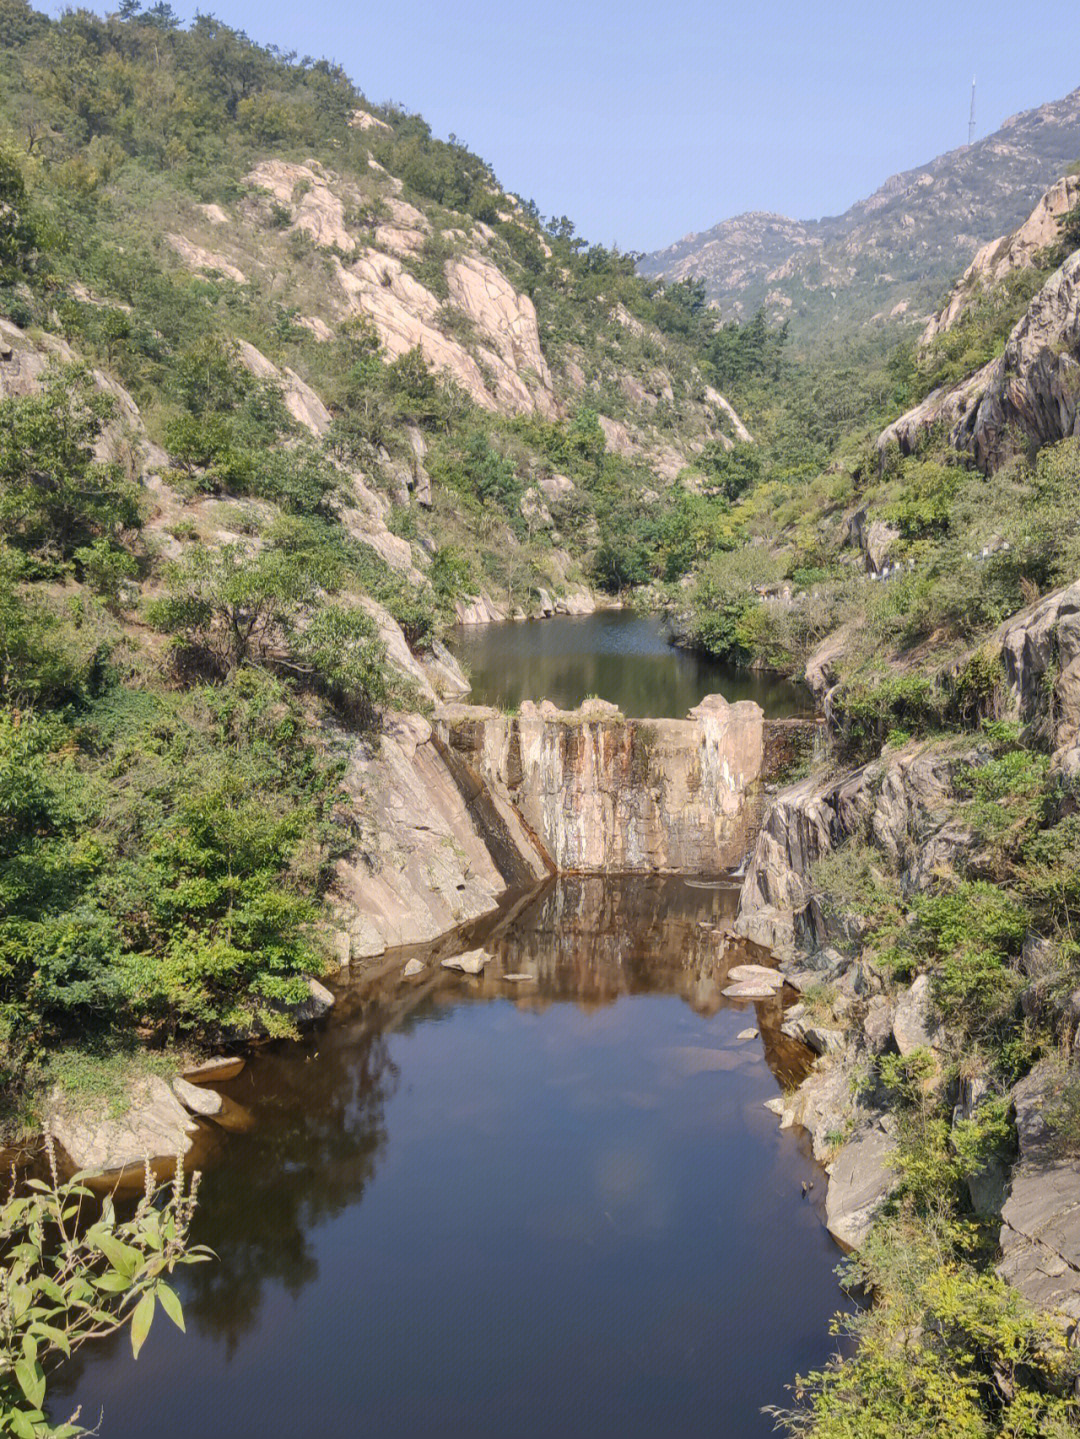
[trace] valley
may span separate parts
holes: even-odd
[[[484,160],[400,106],[374,104],[338,66],[264,48],[209,15],[182,24],[167,5],[52,17],[0,0],[0,1119],[19,1182],[4,1205],[0,1429],[22,1435],[114,1434],[202,1432],[706,1434],[809,1436],[1048,1436],[1075,1433],[1080,1272],[1080,938],[1076,932],[1080,750],[1080,92],[1014,118],[996,135],[895,180],[840,219],[811,225],[751,214],[650,258],[591,243],[503,186]],[[81,1215],[63,1244],[44,1240],[77,1202]]]

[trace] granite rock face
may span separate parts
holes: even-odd
[[[919,343],[925,345],[949,330],[976,305],[980,296],[987,287],[1002,281],[1015,271],[1035,267],[1041,252],[1058,240],[1060,218],[1080,202],[1080,176],[1070,175],[1057,181],[1040,198],[1029,217],[1016,231],[989,242],[979,250],[956,286],[946,305],[928,321]]]
[[[359,838],[356,852],[338,865],[334,894],[340,927],[350,934],[353,961],[373,957],[394,946],[431,940],[493,909],[510,883],[531,884],[547,876],[551,867],[542,850],[509,806],[499,804],[478,784],[473,785],[445,755],[428,721],[417,715],[389,718],[382,734],[371,745],[350,744],[344,786],[351,799]]]
[[[710,696],[684,719],[628,720],[604,701],[589,701],[575,711],[561,711],[551,704],[523,704],[517,716],[470,705],[445,706],[436,712],[435,727],[441,741],[475,779],[516,811],[557,869],[565,871],[678,871],[716,874],[737,864],[750,846],[756,829],[763,746],[762,710],[750,701],[729,706],[720,696]]]
[[[943,425],[953,447],[969,455],[983,472],[992,473],[1020,447],[1040,447],[1080,433],[1080,250],[1069,257],[1046,281],[1010,334],[1002,355],[956,386],[938,389],[881,433],[878,442],[879,452],[895,441],[903,454],[912,453],[922,435],[935,425]]]
[[[1056,766],[1070,774],[1080,769],[1080,582],[1047,595],[1006,622],[998,633],[1006,676],[1018,716],[1024,723],[1040,719],[1045,704],[1047,676],[1053,674],[1053,731],[1051,735]]]
[[[1080,1320],[1080,1160],[1056,1156],[1045,1114],[1052,1103],[1060,1073],[1052,1060],[1043,1060],[1012,1090],[1020,1157],[1002,1213],[1000,1273],[1032,1303],[1055,1316],[1072,1331]]]

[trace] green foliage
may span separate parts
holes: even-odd
[[[810,1375],[796,1385],[797,1410],[777,1415],[789,1434],[815,1439],[920,1439],[945,1433],[961,1439],[1064,1439],[1078,1421],[1078,1402],[1068,1395],[1077,1365],[1060,1331],[991,1271],[972,1264],[973,1232],[952,1222],[917,1223],[908,1218],[899,1225],[878,1225],[868,1242],[848,1264],[848,1282],[874,1292],[877,1303],[838,1318],[833,1329],[847,1337],[844,1356],[827,1369]]]
[[[380,706],[389,700],[391,693],[386,664],[386,654],[374,620],[363,610],[322,604],[295,638],[294,649],[300,663],[306,665],[339,705],[362,724],[372,724]]]
[[[46,561],[53,556],[68,560],[79,546],[101,537],[115,537],[137,526],[139,517],[135,491],[116,466],[94,460],[93,446],[114,410],[113,399],[95,388],[89,374],[81,368],[69,367],[53,370],[40,393],[0,400],[0,537]]]
[[[49,1372],[59,1357],[68,1358],[85,1343],[129,1328],[133,1355],[137,1359],[159,1307],[181,1331],[185,1326],[181,1305],[167,1278],[179,1267],[211,1258],[205,1247],[189,1245],[188,1234],[196,1203],[197,1181],[188,1186],[179,1167],[173,1184],[156,1189],[148,1170],[144,1192],[130,1218],[120,1220],[109,1197],[100,1205],[91,1190],[77,1181],[60,1183],[53,1164],[49,1181],[29,1180],[22,1190],[13,1190],[0,1208],[0,1252],[6,1277],[0,1302],[0,1430],[23,1439],[66,1439],[89,1432],[72,1419],[54,1426],[46,1414]]]
[[[39,597],[21,583],[26,561],[0,544],[0,703],[15,705],[65,705],[90,696],[103,681],[112,640],[94,622],[94,617],[79,610],[65,614],[56,603]]]
[[[302,607],[314,599],[314,581],[295,558],[275,548],[252,558],[238,545],[228,545],[214,551],[201,546],[190,546],[182,561],[167,571],[168,596],[150,603],[147,614],[151,624],[174,637],[183,659],[190,656],[209,666],[213,672],[225,673],[250,660],[264,660],[287,643],[293,621]]]
[[[453,546],[442,546],[435,553],[429,571],[429,579],[436,594],[443,603],[451,604],[457,599],[473,594],[476,589],[472,565],[468,557],[459,549]]]
[[[0,1018],[8,1055],[30,1055],[72,1035],[116,1034],[141,1024],[166,1034],[182,1029],[199,1037],[259,1025],[276,1033],[288,1026],[280,1008],[305,996],[304,974],[322,968],[308,930],[337,845],[333,820],[337,767],[304,734],[300,711],[279,683],[248,667],[224,685],[172,695],[111,690],[73,721],[0,714],[0,770],[5,798],[0,827]]]
[[[763,464],[760,447],[740,441],[728,449],[718,441],[709,441],[703,449],[697,461],[710,483],[716,487],[725,499],[734,501],[751,488],[762,478]]]
[[[30,214],[30,209],[21,167],[15,155],[5,147],[0,146],[0,295],[5,287],[30,277],[38,257],[38,236]]]
[[[919,379],[917,398],[939,387],[954,384],[966,378],[1001,353],[1008,335],[1046,279],[1047,271],[1037,267],[1013,269],[1001,282],[977,291],[959,320],[949,329],[935,338],[920,358],[918,367]]]
[[[834,702],[836,715],[846,745],[856,752],[866,752],[881,745],[889,733],[900,727],[910,734],[924,733],[940,724],[942,713],[942,701],[931,680],[920,674],[879,673],[856,678],[844,684]]]
[[[761,591],[778,582],[786,568],[784,561],[774,556],[764,547],[747,547],[729,552],[714,553],[703,566],[700,576],[690,595],[689,634],[697,646],[729,662],[738,663],[745,661],[749,654],[747,620],[759,604]]]

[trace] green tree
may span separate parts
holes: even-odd
[[[167,571],[168,595],[150,604],[147,615],[155,627],[174,636],[181,648],[198,653],[217,671],[224,674],[249,661],[261,661],[286,651],[294,620],[304,604],[310,604],[314,596],[314,581],[292,557],[274,549],[252,558],[240,545],[227,545],[216,551],[194,545],[181,561]]]
[[[93,445],[116,410],[112,398],[96,389],[87,370],[71,366],[51,370],[40,393],[0,400],[0,537],[26,550],[67,559],[78,546],[102,537],[116,537],[139,524],[137,491],[116,465],[95,460]]]

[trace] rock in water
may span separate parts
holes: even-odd
[[[190,1068],[182,1071],[182,1078],[188,1082],[195,1085],[225,1081],[235,1077],[244,1069],[246,1060],[243,1056],[222,1055],[209,1058]]]
[[[317,980],[311,977],[307,977],[310,998],[295,1007],[293,1015],[298,1024],[312,1023],[325,1017],[335,1005],[334,995]]]
[[[187,1155],[197,1126],[163,1078],[153,1075],[137,1079],[131,1084],[126,1111],[114,1117],[99,1105],[91,1111],[58,1093],[53,1095],[44,1127],[71,1159],[77,1169],[90,1173],[109,1173],[157,1159],[166,1159]]]
[[[491,961],[491,955],[482,949],[476,949],[442,960],[442,967],[457,970],[470,975],[479,975],[487,963]]]
[[[751,980],[727,986],[722,992],[724,997],[737,1000],[762,1000],[774,997],[778,991],[777,987],[765,984],[760,981]]]
[[[193,1084],[178,1075],[172,1082],[172,1089],[185,1108],[193,1113],[204,1116],[215,1116],[221,1111],[223,1102],[220,1094],[210,1088]]]
[[[424,973],[425,967],[423,963],[417,959],[413,958],[406,963],[402,972],[402,978],[409,979]]]
[[[731,967],[728,971],[727,976],[731,981],[738,983],[753,981],[778,989],[782,986],[784,979],[783,975],[775,969],[755,964],[742,964]]]
[[[759,1033],[757,1028],[752,1027],[744,1029],[738,1033],[737,1038],[740,1041],[751,1041],[757,1038]]]

